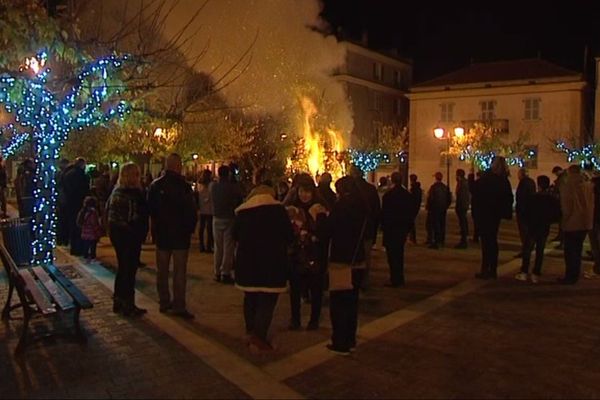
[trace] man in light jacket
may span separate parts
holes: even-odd
[[[565,272],[565,276],[558,281],[564,284],[573,284],[577,282],[579,278],[581,270],[581,255],[584,240],[588,232],[593,227],[594,205],[594,197],[592,184],[581,172],[580,166],[576,165],[571,165],[568,169],[568,173],[564,185],[560,191],[560,200],[562,216],[562,227],[564,238],[564,255],[566,267]]]

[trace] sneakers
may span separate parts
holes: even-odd
[[[251,335],[248,340],[248,346],[249,348],[252,353],[258,353],[271,352],[275,349],[274,348],[271,344],[257,337],[258,336]]]
[[[586,279],[593,279],[599,276],[593,271],[584,271],[583,273],[583,277]]]
[[[515,279],[521,281],[527,281],[528,279],[528,275],[525,273],[521,272],[515,275]]]
[[[350,350],[343,350],[334,348],[332,344],[327,344],[326,347],[329,351],[337,355],[345,356],[349,356],[351,354]]]
[[[163,304],[165,305],[160,305],[159,310],[160,313],[167,313],[172,307],[172,305],[170,304]]]
[[[221,278],[221,283],[229,285],[233,285],[235,282],[233,278],[229,275],[223,275]]]
[[[531,282],[534,284],[537,284],[539,281],[540,276],[534,273],[530,275]]]

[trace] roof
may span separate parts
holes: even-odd
[[[475,63],[468,66],[414,86],[419,87],[447,86],[454,85],[506,81],[531,80],[546,78],[557,78],[572,77],[581,79],[581,73],[564,68],[545,60],[537,59],[528,59],[483,63]]]

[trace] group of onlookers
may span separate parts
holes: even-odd
[[[290,330],[302,329],[301,310],[302,298],[310,299],[311,311],[306,330],[319,329],[324,290],[328,289],[332,330],[330,350],[339,354],[349,354],[355,347],[360,290],[368,289],[372,249],[381,228],[389,269],[389,281],[385,286],[398,287],[405,285],[404,262],[405,242],[416,242],[415,220],[425,196],[416,175],[411,175],[408,189],[404,187],[401,172],[394,172],[376,187],[365,180],[362,171],[352,165],[348,175],[335,182],[335,192],[331,189],[332,177],[327,172],[319,176],[318,184],[306,173],[296,174],[290,186],[284,178],[274,185],[265,169],[254,170],[253,186],[245,191],[235,177],[235,171],[228,165],[219,166],[215,180],[210,170],[203,170],[194,186],[182,174],[182,158],[175,153],[166,158],[165,167],[157,179],[142,175],[139,167],[132,163],[124,164],[116,177],[110,177],[108,168],[101,168],[92,181],[85,171],[86,161],[80,158],[71,163],[61,162],[57,175],[58,195],[58,244],[69,245],[72,254],[94,259],[99,238],[108,234],[118,260],[114,289],[113,311],[128,316],[138,316],[147,312],[135,304],[135,281],[142,246],[149,232],[156,247],[157,287],[160,311],[189,319],[194,318],[186,306],[186,276],[191,237],[199,220],[199,251],[213,254],[214,281],[224,284],[234,284],[244,292],[244,316],[249,345],[260,351],[272,350],[268,332],[279,293],[290,291]],[[560,222],[566,265],[564,283],[575,283],[580,275],[582,243],[589,232],[597,268],[600,260],[600,178],[591,178],[576,165],[558,172],[554,184],[544,175],[531,180],[524,169],[520,170],[515,207],[521,242],[522,268],[516,279],[539,282],[544,250],[551,223]],[[461,239],[454,247],[460,249],[468,248],[469,225],[467,217],[470,208],[474,227],[474,238],[481,241],[481,269],[476,278],[491,279],[497,278],[498,258],[498,234],[501,220],[512,218],[514,200],[506,160],[496,156],[489,170],[477,175],[457,169],[454,203]],[[432,250],[445,247],[447,211],[453,200],[452,194],[439,171],[425,198],[427,244]],[[26,186],[33,185],[34,164],[26,161],[20,168],[18,199],[21,216],[31,215]],[[0,163],[0,189],[6,186],[6,175]],[[536,247],[535,267],[530,272],[531,252]],[[172,287],[168,284],[172,264]]]

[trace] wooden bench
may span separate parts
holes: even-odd
[[[4,245],[0,243],[0,256],[8,277],[9,289],[7,301],[2,312],[2,320],[11,320],[10,312],[18,308],[23,308],[24,320],[20,338],[14,354],[22,353],[28,341],[28,328],[30,319],[37,315],[48,317],[58,316],[62,313],[71,313],[73,320],[74,334],[78,340],[85,342],[86,338],[81,329],[79,320],[80,310],[92,308],[93,304],[79,289],[72,281],[65,277],[59,269],[52,265],[48,266],[36,266],[18,267]],[[11,305],[12,296],[15,289],[17,293],[19,302]],[[48,335],[31,338],[35,340],[48,336]]]

